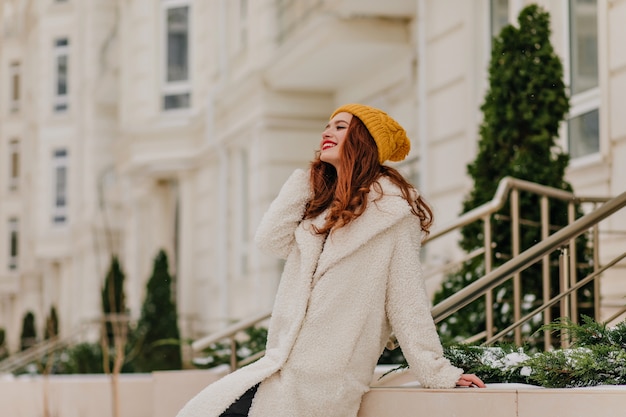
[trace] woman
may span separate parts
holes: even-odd
[[[267,349],[264,358],[227,376],[204,389],[181,410],[179,417],[253,416],[258,417],[356,417],[364,393],[368,391],[376,364],[392,331],[400,343],[411,370],[423,387],[450,388],[456,386],[485,386],[480,379],[452,366],[445,357],[433,322],[421,272],[419,255],[420,243],[432,222],[432,213],[414,188],[395,169],[382,165],[386,160],[397,161],[404,159],[410,150],[410,143],[403,128],[383,111],[363,105],[349,104],[336,109],[323,132],[319,152],[309,171],[296,170],[285,183],[260,224],[256,237],[258,246],[286,260],[269,327]]]

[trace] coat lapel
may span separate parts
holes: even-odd
[[[307,277],[312,277],[314,283],[332,266],[356,251],[369,241],[407,216],[412,216],[411,208],[401,194],[398,188],[385,178],[381,178],[380,182],[384,191],[384,197],[373,188],[368,198],[368,206],[365,212],[347,226],[336,230],[326,239],[324,235],[319,235],[314,233],[311,225],[321,226],[324,224],[325,212],[316,218],[303,221],[296,231],[296,241],[300,249],[303,262],[301,272],[305,273]]]
[[[319,227],[323,226],[326,211],[314,219],[307,219],[302,221],[295,232],[295,237],[296,243],[299,248],[301,256],[300,271],[302,277],[307,277],[312,281],[313,275],[318,267],[319,260],[323,250],[326,236],[314,233],[313,225]]]

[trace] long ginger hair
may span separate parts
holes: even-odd
[[[414,187],[394,168],[379,163],[377,146],[369,131],[358,117],[353,116],[343,144],[340,162],[342,172],[347,174],[339,180],[334,166],[320,160],[319,151],[311,164],[311,172],[310,181],[314,196],[308,204],[304,215],[305,219],[314,218],[329,208],[325,224],[321,227],[314,229],[319,234],[324,234],[332,230],[345,226],[358,217],[365,211],[368,203],[368,194],[372,186],[382,193],[382,189],[377,180],[382,176],[388,177],[390,181],[400,188],[403,198],[408,202],[412,209],[412,213],[418,217],[422,229],[427,237],[433,221],[433,214],[431,209],[419,195],[416,199],[412,191]]]

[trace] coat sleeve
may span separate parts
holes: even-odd
[[[453,388],[464,370],[452,366],[443,355],[443,349],[430,310],[430,301],[427,295],[422,275],[419,253],[422,233],[417,218],[412,215],[398,225],[396,233],[397,238],[390,265],[387,289],[386,309],[389,322],[412,372],[423,387],[431,388]]]
[[[299,169],[294,171],[284,184],[262,219],[255,235],[255,241],[258,247],[281,258],[287,258],[295,241],[294,231],[302,220],[306,206],[312,195],[310,188],[308,171]]]

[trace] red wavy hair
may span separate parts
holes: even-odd
[[[340,162],[341,166],[341,171],[347,173],[340,180],[337,176],[337,172],[334,166],[320,160],[319,150],[311,165],[310,183],[313,191],[313,198],[308,204],[304,215],[304,219],[315,218],[329,208],[325,224],[319,228],[315,228],[316,233],[323,234],[346,225],[361,215],[366,209],[368,202],[367,196],[372,187],[376,187],[377,191],[383,192],[377,180],[382,176],[388,177],[390,181],[399,187],[403,197],[412,208],[412,213],[419,218],[421,227],[426,237],[433,222],[433,212],[420,195],[415,199],[412,191],[414,187],[394,168],[380,164],[378,158],[378,151],[375,141],[366,127],[358,117],[354,116],[348,128],[343,146]]]

